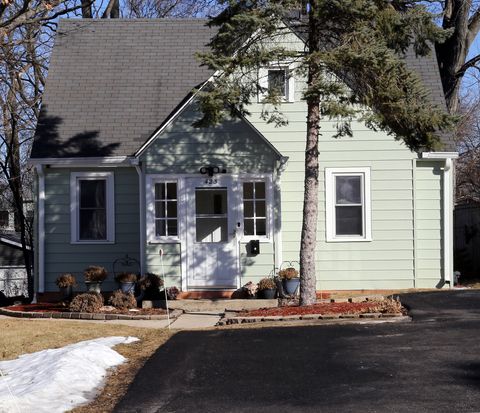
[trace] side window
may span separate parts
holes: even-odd
[[[326,168],[326,181],[327,241],[371,241],[370,172],[369,168],[360,168],[356,169],[350,168]]]
[[[72,208],[72,242],[76,242],[80,243],[85,242],[114,242],[114,224],[113,173],[109,172],[107,173],[73,173],[71,177],[71,201],[75,208]]]
[[[244,236],[249,237],[267,237],[268,231],[267,207],[266,184],[263,180],[256,182],[243,182],[243,202],[244,232]]]
[[[9,211],[3,210],[1,211],[0,212],[0,227],[8,227],[9,225]]]
[[[283,69],[268,69],[268,93],[274,93],[288,100],[287,87],[287,76],[286,69],[282,68]]]
[[[156,182],[154,185],[154,203],[155,236],[156,238],[167,237],[178,237],[178,211],[177,188],[177,182]]]

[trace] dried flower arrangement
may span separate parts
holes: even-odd
[[[104,281],[107,277],[108,274],[106,269],[104,267],[98,266],[90,266],[84,270],[84,276],[86,281],[91,282],[100,282]]]
[[[176,300],[178,295],[180,292],[180,290],[175,286],[173,286],[166,289],[167,299],[170,300]]]
[[[76,281],[75,277],[71,274],[70,273],[66,273],[61,275],[56,279],[56,285],[60,288],[65,288],[71,286],[76,286]]]
[[[246,293],[248,297],[255,297],[256,294],[258,289],[258,285],[250,281],[250,282],[247,283],[242,287]]]
[[[271,278],[262,278],[258,284],[258,290],[261,291],[269,289],[274,289],[276,288],[276,284],[274,280]]]
[[[155,289],[160,289],[163,285],[163,281],[160,276],[157,275],[153,273],[147,273],[145,276],[141,277],[138,283],[139,287],[144,290]]]
[[[298,278],[299,274],[299,273],[296,269],[292,267],[289,267],[285,269],[279,271],[278,274],[280,277],[280,278],[288,280],[296,278]]]
[[[137,275],[133,273],[129,273],[124,272],[117,274],[115,277],[115,281],[119,283],[133,283],[137,282]]]

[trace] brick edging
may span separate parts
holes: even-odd
[[[116,314],[94,313],[66,312],[37,312],[15,311],[4,308],[0,308],[0,315],[18,318],[41,318],[64,319],[89,320],[163,320],[167,320],[167,315],[134,315]],[[169,319],[177,319],[183,312],[180,310],[172,310]]]
[[[273,321],[277,321],[316,320],[364,319],[378,319],[383,318],[388,319],[406,317],[402,314],[367,313],[361,314],[309,314],[301,315],[279,316],[272,316],[240,317],[223,317],[216,325],[220,326],[238,324],[253,323]]]

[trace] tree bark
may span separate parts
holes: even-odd
[[[318,142],[320,126],[320,98],[318,92],[313,92],[321,72],[321,66],[317,54],[320,40],[315,16],[317,1],[312,1],[309,16],[309,48],[310,56],[308,66],[307,118],[307,128],[305,158],[305,170],[303,216],[303,220],[301,236],[300,263],[300,305],[310,305],[316,303],[316,270],[315,257],[318,211],[318,192],[319,158]]]
[[[91,18],[93,17],[92,12],[92,0],[81,0],[81,6],[82,14],[82,18]]]
[[[472,0],[446,0],[444,14],[442,25],[443,29],[452,29],[453,33],[444,43],[435,45],[436,53],[439,66],[443,89],[447,103],[448,108],[452,114],[458,111],[460,85],[467,68],[464,67],[470,47],[480,28],[480,15],[478,10],[472,14]]]

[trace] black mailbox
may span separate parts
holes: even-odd
[[[260,252],[260,244],[259,240],[251,240],[250,243],[250,253],[253,255],[258,255]]]

